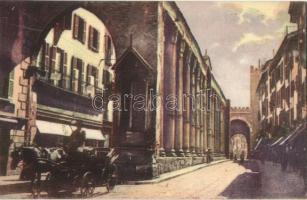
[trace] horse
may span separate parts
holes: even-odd
[[[43,148],[32,146],[23,146],[15,149],[11,154],[12,160],[11,165],[11,169],[16,169],[19,163],[22,162],[23,164],[23,168],[20,175],[21,179],[31,180],[31,191],[34,198],[39,197],[40,193],[41,175],[43,173],[51,171],[52,167],[53,167],[66,158],[66,152],[61,148],[56,147],[50,148]]]

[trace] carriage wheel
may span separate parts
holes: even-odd
[[[94,179],[92,173],[88,172],[86,172],[83,176],[81,183],[80,189],[81,193],[81,197],[84,198],[92,196],[94,192],[95,186]]]
[[[108,177],[107,179],[106,186],[108,192],[112,191],[113,189],[114,191],[115,186],[117,183],[117,167],[114,165],[110,166],[112,167],[110,171],[111,172]]]
[[[107,191],[110,192],[113,190],[114,190],[115,186],[117,182],[117,179],[115,178],[111,177],[109,178],[108,179],[106,185]]]
[[[33,198],[39,198],[40,196],[41,186],[40,188],[41,184],[41,174],[38,172],[37,171],[34,175],[34,176],[31,182],[31,191]]]
[[[54,179],[54,175],[53,177],[52,173],[49,172],[46,177],[45,182],[46,180],[46,190],[48,194],[48,196],[56,196],[57,192],[56,183],[55,185]]]

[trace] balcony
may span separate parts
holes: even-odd
[[[10,102],[9,99],[5,98],[1,98],[0,96],[0,110],[1,112],[14,113],[15,111],[15,105]]]
[[[38,93],[37,94],[37,103],[39,104],[62,109],[71,111],[76,112],[84,113],[85,114],[96,115],[100,114],[99,112],[95,111],[92,107],[92,98],[67,90],[57,87],[42,80],[37,80],[33,86],[33,90]]]

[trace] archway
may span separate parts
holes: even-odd
[[[234,156],[235,152],[237,155],[237,156],[243,151],[245,151],[246,156],[248,156],[250,152],[250,145],[251,147],[250,140],[251,139],[250,137],[251,129],[248,123],[247,122],[240,119],[232,119],[230,123],[230,134],[229,139],[230,137],[229,143],[230,151],[230,156]]]
[[[230,153],[232,158],[236,157],[238,160],[242,152],[245,152],[245,158],[247,157],[248,147],[247,139],[246,139],[245,135],[240,133],[235,133],[230,139],[230,146],[229,144],[230,149]]]

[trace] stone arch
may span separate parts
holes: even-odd
[[[128,2],[119,2],[115,4],[112,2],[28,2],[6,2],[0,9],[3,14],[3,18],[7,18],[6,24],[4,30],[10,34],[4,39],[0,38],[1,45],[7,47],[0,50],[0,61],[4,67],[0,68],[0,76],[5,76],[17,65],[21,63],[24,59],[37,54],[38,49],[41,45],[43,40],[57,19],[77,8],[81,7],[96,15],[103,23],[107,28],[112,38],[114,44],[116,57],[120,57],[131,44],[130,38],[133,37],[133,47],[137,49],[140,54],[145,58],[150,65],[155,66],[157,61],[156,54],[151,54],[157,50],[157,44],[155,39],[157,35],[156,28],[157,30],[157,3],[153,2],[144,2],[140,3]],[[18,52],[13,50],[18,43]],[[13,27],[11,24],[15,24]]]
[[[244,117],[238,116],[233,116],[230,118],[230,122],[234,120],[240,120],[245,122],[248,126],[250,130],[250,133],[252,133],[252,131],[253,131],[251,122]]]
[[[229,138],[231,139],[234,135],[239,134],[241,134],[245,136],[247,143],[247,153],[249,156],[251,145],[251,125],[245,118],[241,119],[238,117],[234,117],[236,118],[231,118],[230,123],[230,133]],[[231,142],[231,141],[232,140],[228,141]]]
[[[88,12],[92,14],[99,19],[101,23],[105,26],[106,30],[111,38],[112,42],[112,44],[116,50],[116,47],[113,41],[113,39],[111,31],[109,29],[110,24],[106,23],[108,21],[107,18],[103,18],[99,16],[94,12],[91,9],[91,8],[85,5],[79,4],[74,4],[76,5],[71,5],[67,7],[61,11],[55,16],[52,16],[49,20],[45,25],[36,42],[33,49],[32,56],[37,56],[38,53],[40,49],[39,49],[43,43],[43,42],[47,35],[58,21],[62,20],[63,18],[69,14],[72,14],[72,12],[80,8],[82,8]],[[115,54],[116,56],[116,52],[115,50]],[[74,17],[72,16],[71,16],[72,18]]]

